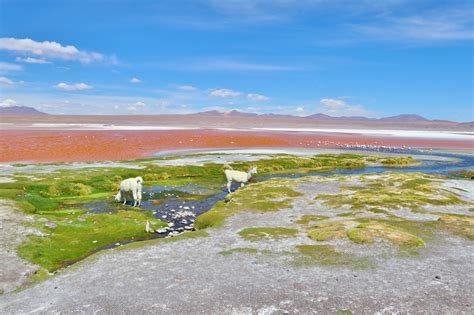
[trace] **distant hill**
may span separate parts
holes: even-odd
[[[242,112],[236,110],[226,111],[210,110],[212,111],[199,112],[195,114],[188,114],[190,115],[209,116],[234,117],[252,117],[259,116],[259,114]]]
[[[392,116],[378,119],[381,121],[404,122],[414,122],[425,121],[429,121],[429,120],[421,116],[413,114],[400,114],[402,115]]]
[[[373,120],[371,119],[366,117],[360,116],[347,116],[335,117],[320,113],[316,113],[318,114],[309,115],[304,117],[310,119],[322,120],[326,120],[331,121],[331,120],[335,121],[346,120],[351,120],[364,121]]]
[[[431,121],[421,116],[413,114],[403,114],[395,116],[386,117],[377,119],[378,118],[369,118],[362,116],[344,116],[336,117],[320,113],[314,114],[307,116],[282,115],[270,113],[271,114],[262,114],[248,113],[235,110],[222,112],[217,110],[213,110],[211,111],[201,112],[194,114],[190,114],[188,115],[210,116],[233,117],[274,117],[297,118],[303,118],[315,120],[336,121],[359,121],[363,122],[368,121],[400,122],[426,122]]]
[[[24,106],[10,106],[6,107],[0,107],[0,115],[9,116],[40,116],[47,115],[49,114],[36,110],[35,108]]]

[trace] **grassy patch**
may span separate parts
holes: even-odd
[[[319,195],[314,199],[318,199],[326,205],[337,208],[348,207],[352,210],[365,210],[378,213],[385,213],[384,209],[393,210],[407,208],[414,210],[418,210],[427,205],[438,206],[462,204],[466,203],[454,193],[445,189],[432,177],[418,173],[387,173],[386,175],[367,179],[365,185],[350,187],[343,187],[343,189],[349,190],[353,193],[346,194],[326,195]]]
[[[408,157],[379,158],[377,162],[378,162],[385,166],[395,167],[410,166],[415,164],[417,162],[410,156],[406,156]]]
[[[223,224],[225,219],[239,212],[246,211],[262,212],[275,211],[286,208],[290,208],[293,202],[293,198],[303,195],[301,193],[294,191],[291,187],[295,186],[295,182],[287,179],[273,179],[263,182],[258,182],[232,193],[227,196],[227,202],[223,201],[219,202],[211,209],[197,218],[195,224],[195,229],[202,229],[210,227],[217,227]]]
[[[329,218],[328,216],[316,215],[303,215],[296,221],[295,222],[295,223],[300,224],[307,224],[311,222],[324,220]]]
[[[368,243],[373,243],[375,239],[384,239],[396,245],[406,247],[411,247],[424,246],[425,244],[421,238],[405,230],[399,226],[387,223],[392,221],[385,220],[386,222],[380,220],[370,219],[365,219],[363,220],[345,221],[343,220],[327,222],[315,226],[308,231],[308,236],[312,239],[318,241],[324,241],[334,239],[349,239],[359,244]]]
[[[456,170],[448,171],[449,176],[456,178],[469,179],[474,179],[474,169],[469,169],[471,170]]]
[[[253,228],[246,228],[240,231],[239,234],[244,239],[252,241],[256,241],[270,239],[279,240],[277,239],[290,238],[295,237],[298,233],[298,229],[293,229],[278,227],[268,228],[258,227]]]
[[[349,239],[357,243],[373,243],[375,239],[385,239],[398,246],[413,247],[424,246],[425,242],[420,238],[408,232],[394,226],[391,226],[387,224],[378,222],[370,222],[361,224],[356,227],[352,228],[347,231],[347,235]]]
[[[66,216],[59,220],[55,221],[56,227],[52,229],[44,227],[40,227],[50,235],[45,237],[32,236],[17,249],[21,257],[41,266],[49,271],[53,271],[87,256],[102,246],[129,239],[147,237],[148,235],[145,231],[145,223],[147,219],[154,223],[154,228],[167,225],[146,215],[144,212],[132,211],[123,211],[112,214],[84,214],[79,217],[73,216]]]
[[[49,272],[47,270],[40,268],[42,269],[37,270],[31,277],[32,282],[35,283],[43,281],[49,278],[50,276]]]
[[[473,217],[458,215],[445,215],[439,218],[440,227],[454,234],[462,236],[474,241],[474,219]]]
[[[373,268],[374,264],[367,258],[363,258],[336,251],[332,245],[298,245],[297,248],[298,253],[295,257],[292,263],[295,267],[302,267],[316,265],[331,266],[346,267],[356,269],[362,269]]]

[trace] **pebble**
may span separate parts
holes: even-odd
[[[92,243],[97,243],[98,241],[97,240],[93,240]]]
[[[162,234],[166,233],[168,230],[169,229],[164,228],[160,228],[156,230],[157,233]]]
[[[54,229],[57,227],[57,224],[53,222],[49,222],[45,223],[45,226],[49,228]]]

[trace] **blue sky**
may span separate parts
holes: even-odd
[[[470,1],[365,0],[353,1],[296,0],[252,1],[199,0],[189,1],[115,1],[109,0],[83,1],[0,0],[0,106],[27,105],[54,114],[158,114],[185,113],[217,109],[265,113],[269,112],[302,115],[320,112],[335,116],[348,115],[378,117],[409,113],[419,114],[431,119],[473,120],[473,47],[474,3]]]

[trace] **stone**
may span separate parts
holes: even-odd
[[[57,224],[53,222],[49,222],[45,223],[45,226],[49,228],[54,229],[57,227]]]

